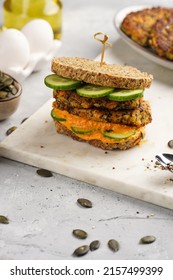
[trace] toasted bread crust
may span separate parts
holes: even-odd
[[[70,130],[66,128],[63,124],[54,120],[55,126],[58,133],[66,135],[77,141],[81,142],[85,142],[91,145],[104,150],[114,150],[118,149],[121,150],[125,150],[133,147],[139,144],[142,139],[143,139],[144,133],[144,126],[143,128],[139,128],[135,134],[135,135],[132,136],[126,139],[120,140],[122,141],[118,140],[113,143],[103,143],[102,141],[98,140],[91,140],[87,141],[79,137],[74,133]]]
[[[104,122],[120,124],[131,126],[138,126],[136,127],[144,126],[148,124],[152,121],[151,111],[150,107],[149,102],[143,100],[140,105],[140,106],[132,110],[117,110],[119,111],[112,110],[95,108],[87,109],[75,108],[69,104],[61,101],[56,101],[58,102],[54,103],[54,107],[58,108],[58,109],[67,111],[71,114],[82,117],[89,120],[93,120],[99,122]]]
[[[131,89],[146,88],[150,87],[153,79],[153,76],[146,73],[147,72],[142,72],[135,68],[131,66],[124,66],[113,64],[105,64],[100,67],[100,62],[91,60],[86,58],[72,57],[62,57],[58,58],[54,58],[52,61],[52,71],[58,75],[76,80],[85,81],[83,82],[94,84],[111,87]]]

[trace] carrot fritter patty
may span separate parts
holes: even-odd
[[[173,60],[173,15],[168,18],[166,18],[158,20],[153,26],[151,31],[149,43],[152,49],[161,57],[165,57],[170,60]]]
[[[71,114],[82,117],[88,119],[100,122],[107,122],[132,126],[138,126],[136,127],[144,126],[152,121],[151,112],[150,106],[148,102],[143,100],[138,108],[131,110],[118,110],[118,111],[106,109],[97,109],[93,108],[89,109],[78,108],[71,106],[71,104],[64,103],[59,101],[54,102],[54,103],[53,107],[57,108],[61,110],[65,110],[69,112]]]
[[[157,20],[164,18],[169,18],[170,15],[173,11],[173,9],[158,7],[155,7],[151,8],[147,8],[136,12],[132,12],[127,15],[124,19],[121,25],[121,27],[122,31],[134,41],[143,46],[149,46],[149,39],[152,26],[156,23]]]
[[[81,108],[85,109],[96,108],[103,108],[113,110],[130,110],[139,107],[142,100],[142,98],[139,98],[132,100],[117,102],[119,101],[110,101],[109,99],[102,97],[104,98],[88,98],[80,96],[75,92],[77,91],[67,91],[69,90],[63,91],[58,91],[54,90],[53,94],[55,99],[56,99],[58,103],[62,102],[75,108]]]

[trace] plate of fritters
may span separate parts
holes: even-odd
[[[135,6],[131,6],[123,9],[117,12],[114,18],[114,25],[119,34],[124,41],[134,49],[138,52],[154,62],[170,69],[173,69],[173,8],[165,7],[157,7]]]

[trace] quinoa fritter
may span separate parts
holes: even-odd
[[[169,18],[159,19],[153,26],[151,30],[150,38],[149,43],[152,49],[161,57],[165,57],[170,60],[173,60],[173,12],[171,16]]]
[[[53,95],[57,102],[62,102],[76,108],[90,109],[91,108],[101,108],[113,110],[130,110],[139,107],[142,100],[142,98],[137,98],[133,100],[123,101],[120,102],[116,101],[112,101],[106,98],[88,98],[80,96],[75,92],[77,91],[70,91],[68,90],[64,91],[60,90],[58,91],[54,90]]]
[[[151,112],[150,106],[148,102],[143,100],[138,108],[131,110],[117,110],[119,111],[104,109],[94,109],[96,108],[88,109],[81,109],[73,107],[69,104],[61,102],[54,102],[53,108],[58,108],[58,109],[67,111],[69,113],[86,119],[93,120],[99,122],[107,122],[126,125],[131,126],[138,126],[136,127],[144,126],[151,122],[152,121]]]
[[[151,8],[147,8],[139,11],[129,13],[124,19],[121,25],[121,27],[122,31],[134,41],[139,44],[146,47],[149,46],[149,42],[150,34],[152,26],[156,23],[157,20],[165,18],[169,18],[170,14],[173,13],[173,9],[166,8],[160,7],[155,7]]]

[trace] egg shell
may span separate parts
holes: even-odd
[[[47,53],[50,49],[52,46],[54,37],[52,28],[50,24],[45,20],[39,19],[34,19],[26,24],[21,30],[22,32],[26,37],[29,43],[30,47],[31,53]]]
[[[28,42],[26,38],[22,32],[16,29],[10,28],[0,33],[0,66],[1,70],[4,70],[15,67],[17,68],[21,68],[23,69],[27,64],[29,60],[30,56],[30,48]]]

